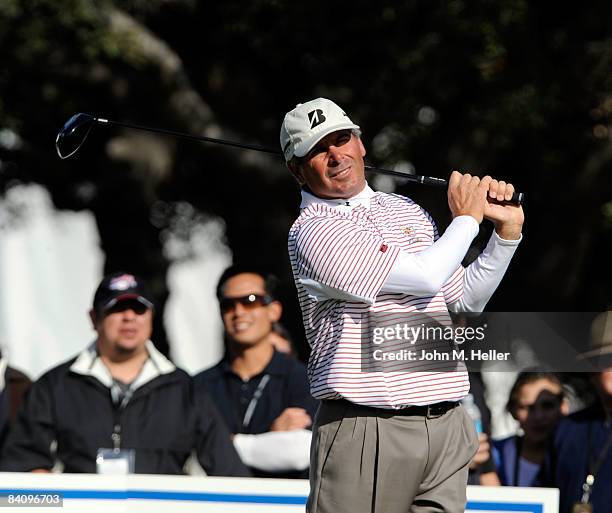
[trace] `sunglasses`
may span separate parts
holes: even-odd
[[[219,303],[221,311],[224,314],[235,310],[238,303],[247,310],[252,310],[259,307],[265,306],[271,303],[272,299],[267,295],[248,294],[250,295],[238,297],[227,297],[221,298]]]
[[[135,314],[140,315],[144,315],[148,311],[150,307],[137,299],[125,299],[117,302],[105,310],[104,313],[106,315],[114,313],[122,312],[131,309]]]
[[[532,412],[538,409],[544,412],[551,412],[559,409],[563,398],[562,394],[555,394],[553,397],[545,398],[538,400],[531,404],[517,405],[517,411],[525,411]]]

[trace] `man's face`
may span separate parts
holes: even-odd
[[[594,375],[593,380],[595,386],[602,397],[612,397],[612,367],[609,367],[598,373]]]
[[[281,311],[280,303],[274,301],[267,304],[265,299],[266,293],[264,280],[261,276],[251,273],[241,273],[227,280],[222,289],[222,297],[220,301],[221,313],[226,333],[233,342],[251,346],[267,339],[272,330],[272,324],[280,319]]]
[[[134,299],[120,301],[106,312],[96,315],[92,313],[92,318],[95,328],[98,333],[98,340],[102,350],[108,350],[123,354],[135,353],[144,347],[152,332],[153,311]]]
[[[355,196],[365,188],[365,182],[364,157],[366,153],[360,138],[356,137],[350,130],[341,130],[329,134],[316,144],[314,148],[303,158],[300,164],[290,163],[289,168],[300,184],[308,186],[313,193],[319,197],[331,199],[338,198],[346,199]]]

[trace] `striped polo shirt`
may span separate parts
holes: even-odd
[[[427,297],[380,292],[400,252],[420,252],[433,244],[439,237],[435,224],[429,214],[413,201],[400,195],[375,192],[367,186],[363,192],[349,200],[323,200],[303,190],[301,213],[290,229],[288,244],[291,263],[304,323],[306,336],[311,348],[308,371],[312,396],[319,399],[346,399],[354,403],[393,409],[439,402],[461,400],[470,389],[466,368],[462,363],[439,361],[420,363],[415,367],[406,369],[406,362],[400,363],[394,371],[393,361],[378,371],[366,357],[376,348],[371,336],[373,324],[386,325],[405,322],[417,325],[419,317],[434,318],[443,325],[451,325],[447,304],[458,300],[463,293],[464,269],[461,264],[437,294]],[[407,343],[394,341],[399,351]]]

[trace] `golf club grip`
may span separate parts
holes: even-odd
[[[525,197],[524,193],[515,191],[512,196],[511,200],[508,202],[519,206],[524,204]]]
[[[414,177],[419,179],[416,182],[428,185],[441,186],[449,186],[447,180],[440,179],[431,177],[419,176]],[[521,206],[524,203],[525,197],[524,193],[515,191],[509,201],[499,202],[502,203],[507,203]]]
[[[411,182],[439,187],[448,187],[448,181],[440,178],[409,174],[403,172],[366,165],[365,168],[368,171],[399,177]],[[505,203],[521,205],[525,202],[525,193],[515,191],[512,196],[511,200]]]

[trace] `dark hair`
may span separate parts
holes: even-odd
[[[216,289],[216,296],[219,300],[223,298],[223,287],[228,280],[240,274],[254,274],[260,276],[264,281],[265,293],[273,300],[277,300],[276,292],[279,282],[278,278],[274,275],[265,271],[252,267],[233,265],[224,271],[218,281]]]
[[[560,395],[563,395],[563,384],[558,374],[541,367],[533,367],[525,369],[519,373],[510,391],[506,408],[508,412],[513,413],[518,403],[518,395],[521,388],[525,385],[543,379],[548,380],[559,385],[562,391]]]

